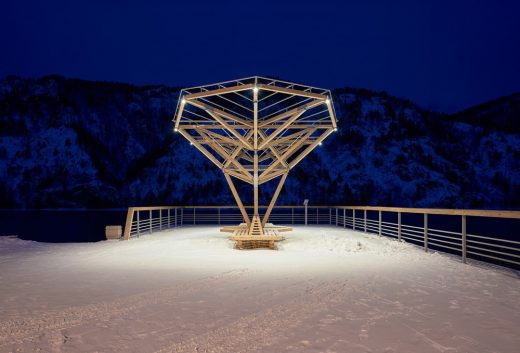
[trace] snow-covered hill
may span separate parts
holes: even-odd
[[[109,207],[156,204],[234,204],[233,199],[219,171],[186,141],[172,131],[171,120],[176,106],[179,89],[165,86],[134,86],[125,84],[87,81],[52,76],[35,80],[10,77],[0,81],[0,207]],[[520,94],[502,98],[451,116],[426,111],[410,102],[377,92],[345,88],[333,91],[340,129],[293,170],[279,199],[279,203],[300,204],[304,198],[309,198],[312,204],[361,204],[398,206],[520,208],[520,138],[518,126],[520,115]],[[272,193],[273,185],[268,185],[260,191],[263,197]]]

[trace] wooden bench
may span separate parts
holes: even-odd
[[[253,236],[245,234],[246,235],[237,235],[230,236],[230,239],[235,241],[235,249],[257,249],[266,248],[274,250],[278,249],[276,242],[284,240],[284,237],[277,235],[269,235]]]
[[[228,232],[233,234],[229,239],[235,241],[235,249],[268,249],[277,250],[278,248],[276,242],[284,240],[284,237],[279,235],[279,232],[290,231],[293,229],[289,227],[279,226],[275,226],[269,223],[267,223],[263,229],[263,234],[250,234],[250,230],[246,223],[242,223],[238,226],[227,226],[222,228],[220,232]]]

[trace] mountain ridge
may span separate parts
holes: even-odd
[[[180,136],[172,131],[172,121],[180,88],[161,85],[141,86],[123,83],[70,79],[54,75],[35,79],[8,77],[0,81],[0,202],[1,208],[98,207],[121,207],[156,204],[235,204],[219,170]],[[292,170],[279,199],[279,204],[301,204],[303,198],[309,198],[312,204],[361,204],[386,206],[509,209],[520,209],[520,142],[518,126],[520,114],[520,92],[490,101],[451,115],[429,111],[408,100],[395,97],[383,92],[344,87],[332,90],[338,121],[339,130]],[[253,193],[248,186],[238,184],[247,204]],[[261,198],[267,199],[274,189],[272,183],[261,189]]]

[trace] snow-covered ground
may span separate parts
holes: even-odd
[[[278,250],[235,251],[225,233],[220,233],[218,227],[186,227],[129,241],[73,244],[48,244],[25,241],[12,237],[0,237],[0,352],[337,352],[520,352],[520,281],[513,273],[463,264],[455,258],[423,251],[411,245],[335,227],[294,227]]]

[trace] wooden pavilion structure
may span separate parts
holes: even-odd
[[[238,248],[265,247],[272,247],[275,241],[283,239],[277,232],[291,230],[286,227],[277,227],[267,223],[273,207],[290,170],[294,167],[329,135],[337,130],[335,114],[330,91],[295,83],[255,76],[247,78],[184,89],[181,91],[174,121],[174,131],[180,133],[222,171],[244,219],[244,223],[235,227],[224,227],[222,231],[232,232]],[[258,194],[259,186],[279,177],[278,185],[262,219],[258,211]],[[248,215],[235,186],[233,178],[243,181],[253,186],[254,208],[252,218]]]

